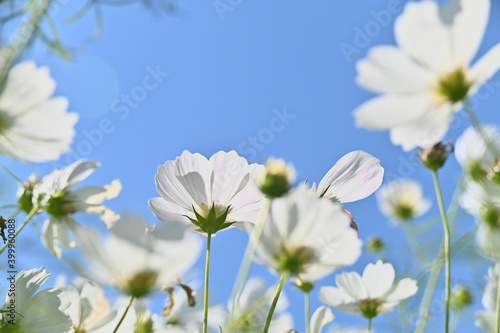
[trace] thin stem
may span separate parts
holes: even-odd
[[[371,333],[372,331],[372,318],[369,318],[368,321],[368,330],[367,328],[368,333]]]
[[[260,240],[265,223],[269,210],[271,200],[266,200],[261,211],[258,219],[251,234],[250,239],[244,254],[243,261],[240,267],[237,277],[236,282],[233,289],[231,298],[232,302],[231,311],[231,315],[234,313],[237,303],[241,295],[242,290],[245,283],[248,277],[252,262],[254,258],[257,246]]]
[[[311,333],[310,320],[310,292],[304,292],[304,297],[305,307],[304,305],[305,311],[305,317],[306,333]]]
[[[119,332],[118,331],[118,330],[125,318],[133,302],[134,298],[134,296],[131,296],[128,303],[126,308],[120,320],[117,325],[113,331],[113,333]]]
[[[450,242],[450,230],[446,212],[445,210],[441,188],[437,171],[433,171],[433,177],[436,194],[441,216],[443,225],[444,233],[444,244],[445,270],[445,333],[449,333],[450,306],[451,286],[451,277]]]
[[[263,333],[267,333],[269,329],[276,306],[282,290],[285,283],[289,275],[288,273],[282,273],[281,277],[274,296],[273,301],[270,308],[266,321]]]
[[[3,253],[10,243],[14,242],[15,239],[18,235],[30,221],[37,212],[38,212],[39,208],[38,206],[34,206],[32,210],[31,210],[29,214],[23,222],[21,226],[17,229],[13,236],[13,237],[8,236],[8,240],[0,250],[0,254]],[[21,211],[17,210],[6,219],[8,220],[12,218],[18,214]]]
[[[497,292],[496,309],[496,315],[497,319],[496,324],[496,333],[500,333],[500,273],[499,275],[497,288]]]
[[[494,141],[487,137],[487,136],[481,123],[477,117],[472,107],[468,101],[464,101],[464,109],[472,125],[475,130],[481,137],[485,143],[489,151],[495,155],[496,156],[500,156],[500,151],[495,146]]]
[[[211,242],[211,238],[212,234],[210,232],[207,233],[207,237],[206,254],[205,269],[204,292],[204,308],[203,310],[204,314],[203,329],[203,333],[207,333],[208,329],[208,310],[209,288],[209,276],[210,262]]]

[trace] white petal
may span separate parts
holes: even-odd
[[[321,287],[318,295],[321,302],[332,307],[336,307],[342,304],[354,303],[356,300],[352,296],[348,294],[342,289],[329,286]]]
[[[354,111],[354,115],[356,122],[356,126],[370,129],[381,130],[390,129],[391,127],[398,126],[410,123],[422,117],[429,107],[430,99],[428,92],[419,93],[404,95],[391,95],[389,94],[376,97],[364,103]]]
[[[437,73],[439,73],[444,70],[454,68],[452,53],[450,29],[441,20],[438,2],[426,0],[419,2],[411,2],[407,3],[402,14],[395,20],[395,35],[398,45],[408,54],[414,59],[423,65]]]
[[[387,263],[383,263],[382,261],[378,260],[375,265],[370,263],[365,268],[362,277],[362,279],[369,295],[369,298],[375,299],[380,297],[389,291],[392,287],[395,277],[395,273],[394,268],[391,264]]]
[[[33,106],[43,102],[49,98],[53,94],[56,85],[54,80],[50,77],[48,67],[41,67],[37,68],[33,62],[27,61],[14,66],[9,72],[5,88],[0,97],[0,109],[7,112],[11,115],[18,115],[30,110]]]
[[[392,143],[397,145],[401,145],[404,151],[409,151],[417,147],[421,147],[425,148],[430,147],[442,140],[447,131],[453,115],[454,110],[448,110],[452,107],[442,107],[440,108],[430,108],[423,117],[415,121],[410,124],[398,126],[391,129],[390,136]]]
[[[314,333],[320,333],[322,328],[326,325],[333,321],[335,317],[330,309],[324,306],[320,306],[313,314],[311,318],[311,332]]]
[[[369,295],[361,276],[355,272],[344,272],[336,276],[336,281],[337,285],[341,288],[348,294],[357,300],[361,300],[365,299],[369,297]]]
[[[476,83],[476,87],[472,90],[476,91],[479,88],[477,86],[492,78],[495,73],[500,69],[500,43],[493,47],[484,55],[470,68],[469,73],[474,83]]]
[[[490,6],[490,0],[451,0],[445,10],[453,11],[460,7],[460,11],[453,17],[452,28],[452,43],[454,60],[456,64],[461,64],[465,66],[470,63],[480,46],[488,21]]]
[[[377,46],[370,50],[367,57],[356,64],[358,75],[355,80],[359,85],[374,92],[396,94],[401,94],[416,93],[424,91],[435,81],[435,74],[426,68],[421,66],[398,48],[391,46]]]
[[[335,197],[340,202],[350,202],[360,200],[370,195],[380,187],[383,178],[384,170],[380,165],[380,160],[365,152],[361,151],[354,151],[343,156],[327,173],[320,182],[318,186],[318,191],[321,195],[326,190],[329,195]]]
[[[398,282],[394,288],[386,295],[385,300],[387,302],[398,302],[405,299],[415,295],[418,289],[416,281],[412,279],[408,278],[404,278]]]

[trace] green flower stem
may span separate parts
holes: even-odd
[[[369,318],[368,321],[368,327],[367,329],[368,333],[371,333],[372,331],[372,318]]]
[[[311,333],[310,318],[310,292],[304,292],[304,296],[305,306],[304,305],[305,311],[305,317],[306,333]]]
[[[210,263],[211,243],[211,239],[212,235],[209,231],[207,234],[206,256],[205,267],[204,293],[204,306],[203,311],[204,315],[203,326],[203,333],[207,333],[208,329],[208,312],[209,290],[209,273]]]
[[[475,130],[482,138],[486,144],[487,148],[491,152],[496,156],[500,156],[500,152],[494,144],[486,135],[483,128],[472,107],[468,101],[464,101],[464,109],[472,125]]]
[[[416,326],[415,333],[424,333],[425,328],[429,318],[429,312],[432,300],[441,274],[443,263],[442,257],[443,253],[443,248],[441,247],[437,257],[432,263],[430,273],[419,310],[419,315]]]
[[[128,303],[126,308],[120,320],[117,325],[113,331],[113,333],[119,332],[118,331],[118,330],[125,318],[133,302],[134,298],[134,296],[131,296]]]
[[[268,333],[269,329],[276,306],[282,290],[285,283],[288,278],[289,274],[287,273],[282,273],[279,283],[276,290],[275,295],[268,314],[265,325],[263,333]]]
[[[269,211],[271,200],[266,200],[263,206],[256,224],[250,236],[250,240],[245,251],[244,257],[237,276],[236,282],[233,289],[231,299],[230,297],[232,303],[231,308],[231,315],[233,315],[244,285],[248,277],[257,246],[260,240],[267,216]]]
[[[500,273],[499,276],[497,290],[496,309],[496,320],[497,318],[496,325],[496,333],[500,333]]]
[[[10,243],[13,242],[18,235],[31,220],[35,214],[39,211],[39,207],[37,205],[32,208],[29,214],[23,222],[21,226],[17,229],[12,238],[9,237],[9,239],[0,250],[0,254],[3,253]],[[12,214],[7,218],[7,220],[11,219],[21,212],[20,211],[19,209]]]
[[[450,308],[451,284],[450,240],[450,230],[446,212],[445,210],[441,188],[437,171],[433,171],[433,179],[438,203],[442,220],[444,232],[444,241],[443,248],[444,246],[445,268],[445,333],[449,333]]]

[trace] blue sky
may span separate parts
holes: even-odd
[[[147,204],[148,199],[157,196],[154,184],[154,176],[159,165],[180,155],[185,149],[209,156],[219,150],[236,150],[251,162],[263,163],[269,156],[280,157],[294,164],[300,180],[318,181],[339,158],[350,151],[362,149],[379,158],[386,171],[386,180],[404,177],[418,179],[424,184],[426,197],[434,199],[431,175],[419,165],[414,152],[406,153],[391,144],[387,132],[372,132],[354,127],[352,110],[373,95],[355,85],[355,64],[371,47],[381,44],[394,44],[393,23],[406,1],[391,0],[325,1],[253,2],[242,0],[220,0],[201,2],[179,3],[177,12],[169,14],[148,11],[142,4],[103,7],[104,26],[100,38],[91,40],[95,18],[91,12],[73,25],[65,25],[63,21],[78,9],[80,2],[58,8],[55,17],[63,41],[75,57],[67,64],[38,42],[23,54],[23,59],[32,59],[39,65],[47,65],[58,84],[57,94],[70,99],[70,110],[80,113],[73,150],[58,161],[37,165],[25,165],[5,159],[5,163],[23,180],[35,169],[42,175],[79,158],[98,159],[103,165],[85,183],[99,185],[119,178],[124,186],[122,194],[109,205],[118,211],[144,214],[151,223],[157,223]],[[408,243],[401,227],[395,227],[379,212],[374,196],[347,206],[355,216],[363,239],[376,234],[388,242],[387,259],[395,264],[398,274],[415,276],[422,272],[408,248]],[[211,288],[215,299],[225,304],[243,252],[246,235],[237,229],[218,234],[213,244]],[[26,247],[20,255],[19,265],[29,269],[44,264],[49,271],[63,269],[37,241],[35,228],[31,228],[21,237],[26,239]],[[496,75],[473,101],[483,122],[499,122],[500,76]],[[488,265],[482,260],[469,271],[460,263],[454,266],[453,282],[465,284],[476,291],[474,309],[481,308],[480,293]],[[500,2],[493,0],[489,26],[478,56],[498,42]],[[446,203],[450,200],[461,171],[452,157],[441,173]],[[298,331],[304,331],[301,295],[292,287],[286,287]],[[441,231],[435,202],[431,211],[414,223],[433,218],[435,225],[425,240],[437,247]],[[460,112],[447,138],[454,139],[469,125],[465,115]],[[374,320],[376,332],[391,332],[389,324],[397,318],[397,313]],[[461,315],[460,332],[479,332],[473,325],[473,315]],[[336,324],[365,324],[364,320],[336,312]],[[360,271],[377,257],[366,252],[350,270]],[[464,216],[457,220],[458,230],[469,230],[474,220]],[[264,276],[272,285],[277,279],[257,264],[254,273]],[[438,308],[430,327],[442,327],[443,317]],[[13,195],[16,190],[14,182],[3,173],[2,180]],[[98,226],[97,217],[81,216],[81,221]],[[203,259],[196,266],[197,278],[202,279]],[[320,282],[319,286],[334,283],[332,275]],[[320,304],[313,294],[313,309]],[[35,258],[29,253],[34,249],[40,252]],[[440,288],[437,298],[444,293]]]

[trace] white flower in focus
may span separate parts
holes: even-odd
[[[172,223],[158,227],[148,228],[146,222],[139,217],[126,216],[119,219],[110,230],[110,234],[104,241],[95,231],[79,227],[75,232],[81,251],[90,263],[84,268],[78,268],[81,274],[95,281],[118,288],[125,294],[138,298],[149,294],[160,287],[168,287],[178,284],[184,271],[191,267],[198,258],[201,244],[199,240],[186,233],[186,227],[181,223]]]
[[[355,272],[344,272],[336,276],[336,281],[337,287],[328,286],[320,288],[319,297],[323,303],[336,308],[341,311],[350,314],[355,314],[360,313],[366,318],[370,319],[387,312],[391,311],[399,302],[412,296],[416,293],[418,288],[415,280],[409,278],[405,278],[395,283],[395,273],[394,268],[391,264],[383,262],[379,260],[374,264],[368,264],[365,269],[362,276]]]
[[[362,243],[359,239],[356,231],[350,228],[351,217],[345,212],[342,207],[328,200],[323,200],[312,193],[304,186],[300,186],[285,197],[273,200],[262,234],[260,242],[257,248],[257,260],[280,274],[288,274],[298,278],[301,282],[314,284],[317,280],[329,274],[336,269],[353,264],[360,256]]]
[[[323,327],[333,321],[335,317],[330,309],[324,306],[320,306],[313,314],[310,321],[311,333],[320,333]]]
[[[121,192],[121,183],[115,179],[111,184],[100,187],[96,186],[84,186],[74,190],[74,187],[93,173],[100,164],[96,161],[80,160],[65,168],[55,170],[43,178],[35,180],[31,179],[28,183],[24,185],[19,197],[19,204],[28,214],[35,205],[39,205],[41,209],[45,210],[49,216],[42,226],[42,241],[59,259],[63,253],[58,245],[70,248],[76,245],[70,236],[70,231],[74,231],[78,224],[71,215],[78,212],[101,214],[100,218],[108,228],[120,217],[102,203],[106,200],[116,197]]]
[[[476,318],[475,325],[481,328],[484,332],[489,333],[496,333],[496,326],[497,318],[496,313],[497,303],[498,283],[500,271],[500,265],[498,262],[495,266],[490,268],[488,272],[488,277],[486,286],[484,292],[483,291],[482,303],[486,311],[480,311],[476,312]]]
[[[45,289],[36,293],[39,288],[47,279],[51,275],[46,273],[43,267],[39,269],[23,270],[13,280],[7,279],[10,283],[15,283],[15,287],[10,288],[15,292],[9,292],[5,299],[5,303],[0,309],[2,312],[0,315],[0,331],[6,333],[36,333],[73,332],[71,328],[72,322],[70,317],[64,313],[70,304],[63,301],[63,291],[57,288]]]
[[[395,36],[398,46],[378,46],[370,50],[367,57],[357,63],[357,83],[366,89],[382,95],[365,102],[353,112],[358,126],[376,130],[390,130],[391,143],[402,146],[405,151],[418,147],[431,147],[444,137],[455,112],[459,110],[466,99],[475,93],[482,84],[493,76],[500,66],[500,44],[496,45],[471,66],[471,62],[479,47],[487,25],[490,7],[490,0],[450,0],[446,7],[440,8],[437,1],[426,0],[407,3],[402,14],[395,20]]]
[[[468,176],[475,181],[480,181],[486,178],[488,169],[495,163],[495,158],[496,158],[481,134],[477,133],[473,127],[468,127],[456,141],[454,152],[457,160]],[[492,125],[484,126],[482,131],[490,145],[496,147],[500,147],[500,134],[497,127]]]
[[[275,290],[275,288],[268,288],[264,280],[257,278],[252,278],[248,280],[243,289],[234,312],[227,325],[228,331],[233,332],[262,332],[264,328],[268,313],[270,309]],[[290,313],[286,312],[288,305],[288,300],[285,293],[281,293],[269,329],[270,332],[286,332],[293,328],[293,318]]]
[[[27,61],[16,65],[9,71],[4,90],[0,94],[0,154],[8,156],[21,161],[41,162],[57,160],[61,154],[69,151],[75,132],[73,128],[79,116],[75,113],[67,113],[68,102],[66,98],[60,97],[50,98],[55,90],[56,83],[49,75],[48,67],[37,68],[33,62]]]
[[[423,197],[423,190],[421,184],[416,181],[408,179],[399,179],[384,186],[377,192],[376,196],[379,208],[385,215],[397,221],[408,221],[422,215],[428,211],[431,205],[430,201]]]
[[[208,159],[200,154],[185,151],[174,161],[168,161],[159,167],[155,177],[157,189],[161,197],[150,199],[149,204],[151,209],[157,218],[165,222],[182,219],[189,223],[199,234],[206,234],[208,230],[213,234],[220,230],[233,226],[245,230],[250,229],[255,222],[262,206],[264,197],[256,185],[256,176],[262,172],[263,166],[256,164],[248,165],[247,161],[234,151],[226,152],[219,151]]]
[[[327,173],[319,183],[318,186],[314,183],[312,187],[312,191],[323,198],[328,198],[335,202],[342,203],[351,202],[363,199],[369,196],[379,188],[383,180],[384,170],[380,165],[380,160],[363,151],[354,151],[345,155],[340,159],[336,163]]]

